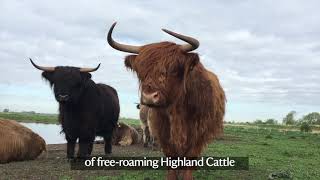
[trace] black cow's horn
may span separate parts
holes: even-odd
[[[31,58],[30,59],[29,57],[30,61],[34,67],[40,70],[44,71],[51,72],[55,71],[55,67],[49,67],[39,66],[34,63]]]
[[[80,72],[93,72],[99,69],[100,65],[100,62],[99,65],[95,68],[80,68]]]
[[[120,51],[133,53],[138,54],[141,48],[141,46],[136,46],[121,44],[113,40],[112,35],[113,30],[116,24],[116,23],[115,21],[111,27],[110,27],[107,38],[109,45],[115,49],[119,50]]]
[[[165,32],[179,39],[188,43],[189,44],[181,45],[181,49],[185,51],[186,52],[192,51],[198,48],[200,43],[199,42],[199,41],[191,37],[179,34],[172,31],[165,29],[161,29]]]

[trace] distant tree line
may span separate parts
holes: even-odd
[[[301,117],[303,118],[297,119],[295,118],[296,112],[297,111],[291,111],[283,118],[282,123],[282,124],[287,125],[291,125],[300,126],[300,131],[305,132],[311,132],[312,130],[312,126],[315,125],[320,125],[320,113],[318,112],[312,112],[303,116]],[[274,119],[270,119],[264,120],[256,119],[258,120],[254,121],[254,124],[269,124],[271,125],[278,124],[278,121]]]
[[[272,118],[271,118],[264,120],[258,119],[254,121],[254,124],[278,124],[278,121]]]
[[[282,123],[282,124],[287,125],[300,125],[304,124],[315,125],[320,125],[320,113],[318,112],[313,112],[306,115],[302,116],[302,118],[298,119],[295,118],[296,112],[297,111],[291,111],[283,118]],[[278,121],[272,118],[271,118],[264,120],[258,119],[253,122],[255,124],[278,124]]]
[[[300,124],[306,123],[312,125],[320,125],[320,113],[318,112],[313,112],[303,116],[303,117],[299,119],[295,119],[295,115],[296,113],[295,111],[291,111],[284,117],[282,123],[286,125],[302,125]]]

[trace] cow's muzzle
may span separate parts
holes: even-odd
[[[57,100],[60,102],[67,102],[70,98],[70,96],[68,95],[61,95],[61,94],[57,96]]]
[[[151,104],[155,105],[159,104],[160,100],[160,94],[157,90],[156,92],[148,93],[146,93],[142,92],[142,95],[141,100],[143,104]]]

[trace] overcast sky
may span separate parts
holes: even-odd
[[[197,50],[205,67],[217,74],[227,95],[227,111],[226,120],[245,121],[252,121],[258,118],[272,118],[281,119],[289,111],[296,110],[300,116],[309,112],[320,110],[320,2],[315,0],[303,1],[299,0],[246,0],[238,1],[234,0],[178,1],[120,1],[99,0],[83,1],[79,0],[73,1],[0,0],[0,110],[7,108],[16,111],[30,111],[56,113],[58,107],[48,84],[42,80],[40,71],[33,68],[29,62],[28,56],[40,65],[51,66],[61,65],[95,67],[98,63],[102,63],[100,69],[92,74],[95,81],[108,84],[116,88],[120,96],[121,108],[121,116],[128,117],[138,117],[138,112],[134,107],[139,98],[137,80],[134,74],[125,69],[123,59],[128,53],[119,52],[109,47],[106,41],[106,32],[114,21],[118,22],[114,32],[114,38],[121,42],[138,45],[167,40],[182,43],[161,31],[162,27],[197,38],[200,42],[200,46]]]

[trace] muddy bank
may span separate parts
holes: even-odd
[[[115,176],[121,172],[116,170],[112,171],[102,170],[92,170],[88,171],[78,170],[71,170],[70,165],[66,158],[66,144],[53,144],[51,145],[47,145],[47,154],[41,156],[35,160],[29,161],[16,162],[12,162],[7,164],[0,164],[0,179],[64,179],[68,179],[69,177],[73,177],[73,179],[87,179],[88,177],[109,176]],[[162,155],[160,151],[155,151],[150,148],[144,148],[142,144],[135,144],[137,145],[125,146],[127,147],[119,146],[113,146],[113,152],[111,156],[117,157],[130,156],[160,156]],[[94,144],[92,155],[104,155],[104,144]]]

